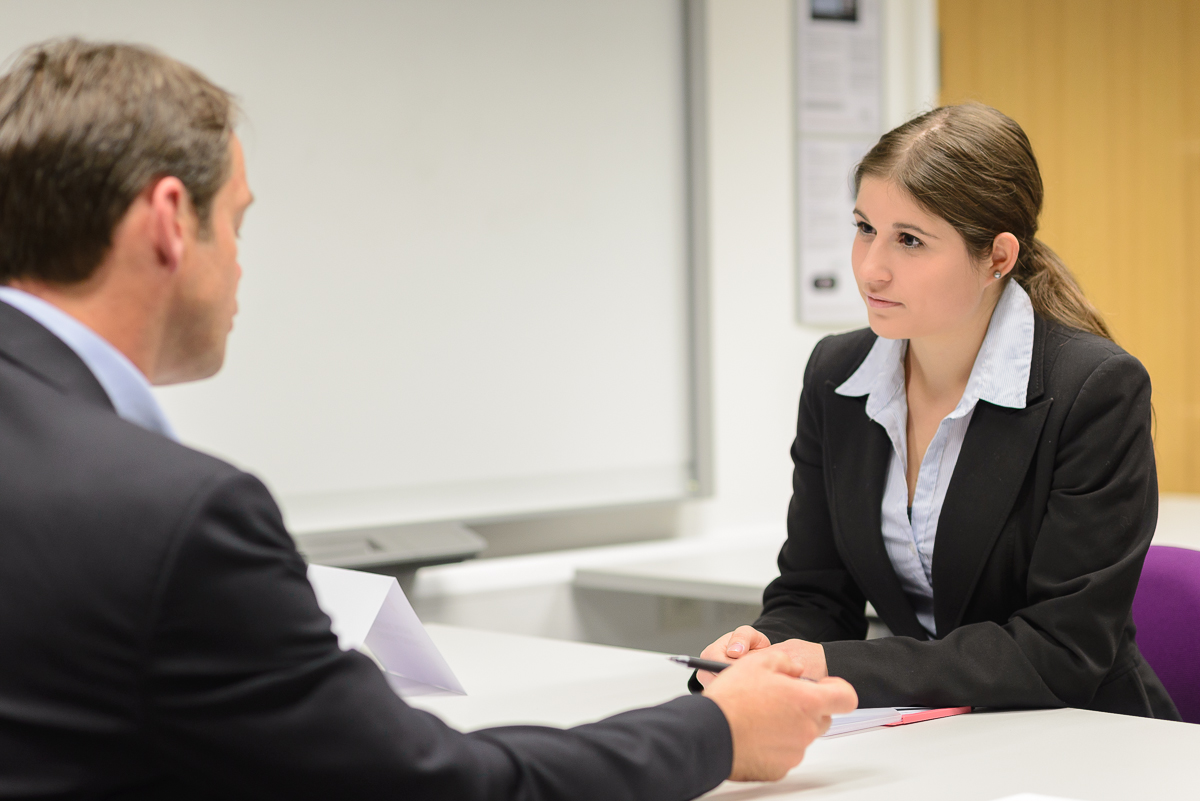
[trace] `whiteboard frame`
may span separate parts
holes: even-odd
[[[688,157],[686,176],[688,199],[688,245],[687,262],[689,340],[690,426],[692,458],[691,498],[712,497],[716,492],[712,389],[711,282],[708,110],[708,63],[707,52],[708,30],[707,0],[684,0],[685,67],[686,115],[685,132]]]

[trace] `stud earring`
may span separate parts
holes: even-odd
[[[999,271],[995,271],[997,272],[994,272],[993,276],[995,279],[999,279],[1002,277],[1002,273]]]

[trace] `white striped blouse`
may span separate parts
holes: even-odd
[[[946,493],[975,408],[979,400],[1014,409],[1025,409],[1034,338],[1034,313],[1028,295],[1016,282],[1010,279],[996,306],[961,400],[940,423],[920,465],[910,516],[908,511],[907,460],[907,408],[904,361],[908,341],[878,338],[862,364],[835,392],[847,397],[867,396],[866,414],[885,429],[894,447],[882,502],[882,533],[888,555],[922,626],[932,635],[936,635],[932,580],[932,564],[937,526]]]

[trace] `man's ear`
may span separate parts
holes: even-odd
[[[186,236],[190,224],[191,206],[187,190],[179,179],[168,176],[160,179],[148,189],[155,249],[160,265],[173,272],[177,269],[183,258]]]

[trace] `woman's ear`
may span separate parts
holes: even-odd
[[[987,271],[988,277],[998,280],[1006,276],[1015,268],[1019,254],[1020,246],[1019,242],[1013,234],[1005,232],[999,234],[994,238],[992,250],[988,260]]]

